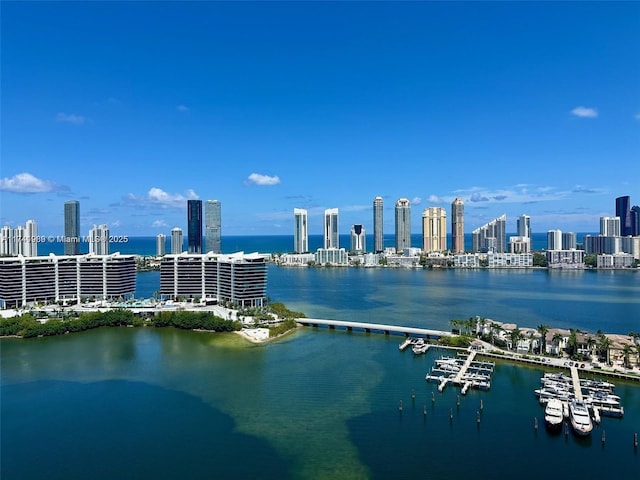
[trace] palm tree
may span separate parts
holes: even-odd
[[[522,334],[519,328],[516,328],[510,332],[510,336],[512,344],[512,349],[517,350],[517,344],[522,337]]]
[[[593,357],[593,352],[595,345],[596,347],[597,342],[594,337],[590,336],[589,336],[586,341],[586,343],[590,353],[590,356]]]
[[[633,351],[633,347],[629,344],[625,344],[623,347],[624,363],[625,368],[629,368],[631,367],[630,362],[630,355]]]
[[[610,348],[613,342],[604,334],[602,334],[598,343],[598,348],[600,355],[603,355],[607,364],[611,363],[610,362]]]
[[[536,329],[541,336],[541,348],[540,353],[542,354],[546,353],[546,335],[550,329],[549,325],[541,324],[536,327]]]
[[[480,322],[480,333],[481,335],[484,334],[484,330],[486,326],[487,322],[487,321],[486,317],[482,317],[479,322]]]
[[[492,344],[495,345],[495,337],[500,334],[500,333],[503,329],[502,328],[499,324],[492,322],[490,325],[491,336],[492,340]]]
[[[563,337],[559,332],[557,332],[553,335],[552,340],[552,341],[558,348],[558,352],[559,350],[560,342],[562,341]]]
[[[576,329],[570,329],[570,333],[568,343],[569,356],[573,358],[577,351],[577,336],[578,330]]]

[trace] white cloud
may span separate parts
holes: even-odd
[[[272,176],[264,175],[256,173],[251,173],[245,182],[245,184],[249,185],[254,184],[252,185],[267,186],[276,185],[280,183],[280,180],[278,176]]]
[[[82,125],[87,123],[88,119],[82,115],[61,113],[56,114],[55,121],[59,123],[70,123],[76,125]]]
[[[436,195],[433,195],[433,194],[428,197],[428,202],[431,203],[442,203],[442,199]]]
[[[145,196],[137,196],[131,193],[127,194],[124,198],[125,203],[129,205],[146,206],[158,206],[162,208],[186,208],[186,200],[194,200],[199,198],[195,191],[191,189],[187,190],[184,195],[182,194],[170,194],[157,187],[152,187]]]
[[[112,227],[116,228],[120,227],[121,223],[119,220],[118,220],[111,222],[110,227]]]
[[[182,104],[178,105],[177,105],[176,109],[181,112],[189,112],[190,110],[190,108]]]
[[[417,196],[411,200],[411,204],[413,205],[417,205],[421,204],[422,200],[421,197],[417,197]]]
[[[160,219],[153,221],[152,226],[154,228],[166,228],[167,226],[166,222],[164,220]]]
[[[598,117],[598,113],[597,109],[581,106],[577,106],[579,107],[574,108],[571,112],[572,115],[583,118],[594,118]]]
[[[21,193],[37,193],[50,192],[56,190],[64,189],[66,188],[58,186],[53,182],[40,179],[29,173],[24,172],[13,176],[0,179],[0,190]]]

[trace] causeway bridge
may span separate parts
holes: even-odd
[[[374,323],[333,320],[327,319],[299,318],[295,320],[301,325],[314,327],[325,326],[331,329],[335,329],[337,327],[351,331],[355,329],[367,332],[381,332],[387,335],[393,333],[398,334],[423,336],[432,338],[449,337],[454,335],[449,332],[422,328],[394,325],[390,325]]]

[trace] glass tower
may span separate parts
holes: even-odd
[[[374,253],[381,253],[384,249],[383,224],[383,198],[379,196],[376,196],[373,202],[373,224],[374,246]]]
[[[338,223],[338,208],[324,210],[324,249],[333,248],[339,248]]]
[[[303,209],[294,208],[294,253],[304,253],[308,252],[308,214],[307,210]]]
[[[64,255],[80,255],[80,206],[78,201],[66,201],[64,205]]]
[[[405,248],[411,248],[411,209],[409,200],[405,198],[401,198],[396,202],[395,211],[395,230],[396,252],[403,252]]]
[[[208,200],[205,205],[205,246],[206,252],[221,253],[221,203],[217,200]]]
[[[462,253],[465,251],[464,236],[464,204],[462,198],[456,198],[451,205],[451,223],[452,245],[451,249],[453,253]]]
[[[188,246],[188,253],[202,253],[202,200],[187,200],[187,208]]]

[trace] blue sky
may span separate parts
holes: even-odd
[[[62,234],[64,200],[80,200],[83,233],[94,224],[107,223],[113,234],[134,236],[167,233],[175,226],[186,228],[186,199],[221,200],[223,235],[292,234],[293,208],[308,208],[311,234],[321,233],[323,209],[340,208],[340,233],[361,222],[371,234],[373,197],[382,196],[385,202],[385,232],[392,233],[394,201],[405,196],[412,201],[412,231],[419,233],[422,209],[431,206],[449,207],[455,197],[464,198],[466,233],[500,215],[507,214],[507,230],[513,233],[518,215],[530,214],[533,232],[549,230],[598,231],[600,216],[615,214],[615,196],[631,195],[632,205],[640,202],[640,2],[497,2],[321,3],[111,2],[101,3],[1,2],[1,106],[0,223],[15,226],[34,218],[42,235]]]

